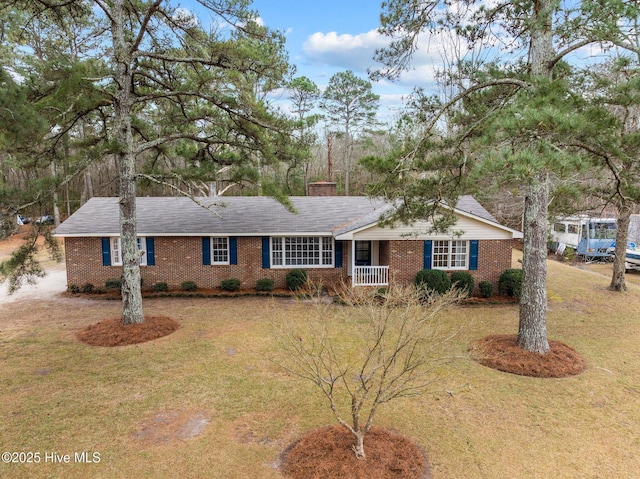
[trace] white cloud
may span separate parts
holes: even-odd
[[[386,120],[394,119],[403,109],[409,94],[399,93],[392,93],[390,94],[380,94],[380,118]]]
[[[304,44],[303,49],[307,59],[310,63],[322,65],[330,65],[361,72],[365,72],[367,69],[376,65],[373,58],[376,49],[386,45],[387,40],[375,30],[356,35],[346,34],[338,34],[334,32],[325,33],[317,32],[310,36]]]
[[[400,82],[407,85],[424,86],[433,86],[437,72],[441,71],[456,63],[458,59],[464,58],[469,52],[465,42],[452,32],[443,31],[435,33],[424,33],[418,38],[417,47],[408,70],[402,73],[399,79]]]
[[[312,64],[337,67],[363,73],[370,69],[379,68],[383,66],[373,60],[376,49],[382,48],[388,45],[391,40],[374,30],[368,32],[354,35],[331,32],[327,33],[317,32],[310,36],[304,44],[303,49],[307,61]],[[435,70],[443,67],[447,61],[452,61],[455,55],[465,55],[468,51],[465,44],[453,32],[423,33],[418,40],[418,47],[413,57],[409,70],[401,75],[399,82],[410,86],[433,84]]]
[[[602,45],[598,43],[593,43],[579,49],[575,51],[570,55],[569,60],[574,59],[579,64],[592,63],[595,61],[601,61],[610,57],[609,50]]]
[[[196,14],[187,9],[182,7],[177,7],[173,14],[172,21],[179,25],[180,27],[185,28],[195,28],[199,26],[199,20],[196,15]]]

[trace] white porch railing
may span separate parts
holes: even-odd
[[[387,286],[389,283],[388,279],[389,277],[389,266],[354,266],[352,274],[352,286]]]

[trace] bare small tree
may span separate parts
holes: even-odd
[[[429,391],[439,376],[438,372],[442,365],[453,359],[448,343],[458,333],[459,327],[446,319],[446,311],[461,299],[461,294],[455,289],[443,295],[422,293],[413,288],[393,287],[383,294],[364,290],[348,291],[340,296],[343,307],[323,302],[319,294],[312,294],[315,307],[312,314],[303,318],[282,317],[276,325],[281,348],[287,357],[285,361],[276,361],[283,367],[297,376],[309,380],[321,390],[338,422],[350,431],[354,438],[353,450],[357,458],[365,458],[364,438],[370,429],[379,406],[397,398],[418,395]]]

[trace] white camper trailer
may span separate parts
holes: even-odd
[[[617,231],[617,220],[613,218],[592,218],[585,216],[557,218],[551,226],[550,241],[552,246],[558,254],[562,254],[567,246],[575,249],[577,254],[587,260],[607,259],[611,255],[610,248],[614,245]]]

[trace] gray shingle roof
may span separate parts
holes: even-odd
[[[472,196],[468,195],[464,195],[459,198],[456,205],[456,209],[487,220],[495,223],[499,222]]]
[[[266,197],[231,197],[208,197],[192,199],[184,197],[141,197],[137,199],[137,230],[139,235],[172,236],[228,235],[245,236],[263,236],[283,234],[320,234],[325,235],[343,233],[376,223],[381,213],[392,207],[389,203],[365,197],[324,196],[290,197],[296,212],[292,213],[276,200]],[[96,197],[91,199],[56,229],[57,236],[115,236],[119,234],[119,220],[118,197]],[[496,223],[495,219],[472,196],[462,196],[458,202],[457,209]]]
[[[139,235],[173,236],[178,235],[219,235],[257,236],[275,234],[331,234],[333,228],[374,212],[383,206],[383,202],[364,197],[292,197],[291,201],[297,213],[289,212],[282,204],[269,197],[231,197],[223,197],[190,199],[185,197],[141,197],[137,199],[137,229]],[[56,229],[55,234],[61,236],[107,236],[119,234],[118,197],[96,197],[91,199]]]
[[[333,231],[335,236],[337,236],[363,228],[376,223],[380,217],[382,213],[389,211],[394,207],[391,203],[384,203],[381,208],[364,216],[358,218],[350,223],[337,226]],[[460,197],[456,206],[457,210],[461,211],[494,223],[499,224],[495,218],[470,195],[466,195]]]

